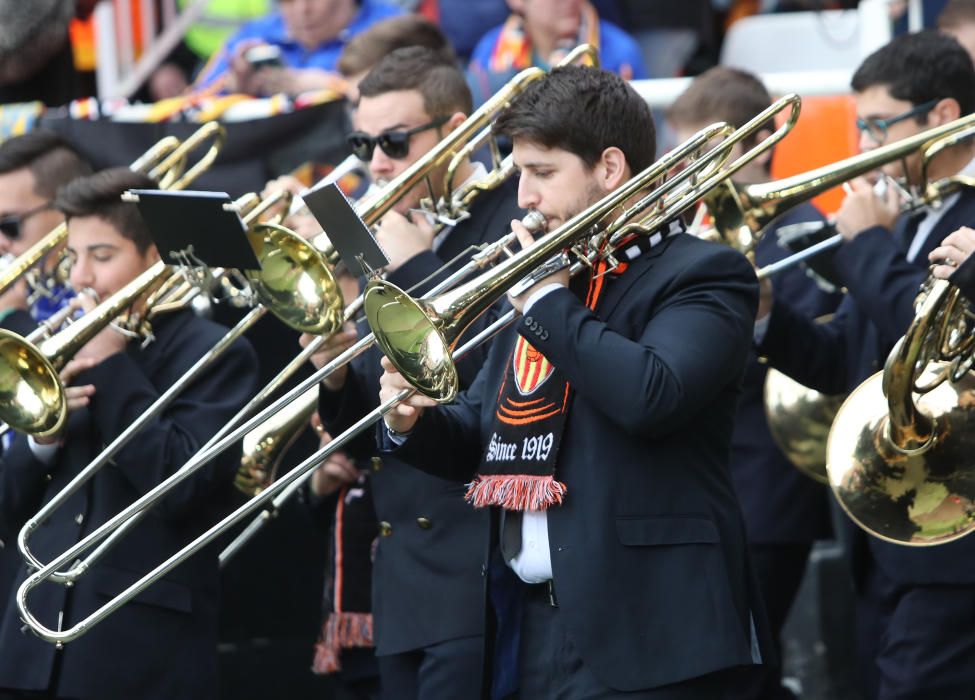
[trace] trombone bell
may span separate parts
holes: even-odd
[[[258,224],[247,234],[260,264],[260,270],[246,272],[248,279],[252,282],[261,302],[286,325],[302,332],[321,335],[333,333],[341,326],[343,319],[343,302],[339,286],[324,256],[305,240],[283,227],[272,224]]]
[[[931,391],[914,395],[918,410],[932,420],[936,428],[931,443],[922,449],[899,449],[890,437],[889,404],[882,387],[883,373],[877,373],[857,388],[843,404],[829,437],[827,450],[830,485],[842,507],[856,523],[875,536],[895,544],[921,546],[942,544],[959,538],[975,529],[975,376],[968,372],[959,382],[945,381]],[[943,363],[931,364],[921,378],[922,383],[944,369]]]
[[[67,412],[65,396],[61,387],[58,372],[48,359],[20,336],[0,328],[0,406],[5,407],[4,420],[11,428],[40,437],[56,434],[63,426]]]
[[[457,393],[459,378],[451,356],[450,346],[442,331],[441,317],[431,304],[413,298],[394,285],[386,282],[380,284],[369,283],[364,294],[364,310],[372,329],[383,329],[375,333],[376,341],[383,353],[403,375],[405,379],[422,393],[442,403],[451,402]]]
[[[799,383],[775,369],[769,369],[764,386],[764,403],[768,428],[775,443],[794,466],[807,476],[823,484],[829,483],[826,472],[826,444],[832,422],[842,402],[842,397],[824,395]]]

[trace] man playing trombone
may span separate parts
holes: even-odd
[[[85,699],[216,698],[217,568],[215,557],[198,557],[144,592],[109,621],[61,649],[32,636],[18,618],[16,605],[9,603],[0,626],[0,697],[37,697]],[[152,341],[146,345],[108,326],[82,347],[60,374],[66,389],[68,417],[61,432],[46,438],[18,436],[4,460],[0,485],[0,514],[14,532],[69,481],[225,333],[222,328],[183,310],[152,317]],[[247,342],[238,340],[216,363],[75,494],[32,535],[31,549],[43,561],[48,562],[174,471],[239,410],[255,388],[256,360]],[[240,456],[229,452],[221,463],[182,484],[70,588],[49,582],[31,594],[30,603],[44,625],[61,630],[89,614],[211,521],[230,487]],[[69,280],[75,289],[91,288],[104,300],[151,267],[160,257],[134,204],[119,199],[126,190],[155,187],[149,178],[120,167],[76,180],[60,190],[55,204],[68,220],[67,249],[73,261]],[[149,313],[141,300],[133,300],[132,311]]]
[[[567,270],[552,273],[509,301],[524,316],[495,340],[474,383],[451,404],[434,409],[434,401],[417,394],[388,413],[379,439],[399,458],[470,486],[467,497],[477,506],[493,506],[490,552],[483,562],[497,630],[491,677],[493,698],[718,698],[744,666],[760,663],[769,648],[759,594],[750,580],[744,527],[728,472],[728,454],[736,402],[749,345],[757,289],[747,261],[735,251],[682,234],[675,223],[620,244],[617,267],[601,262],[570,280]],[[557,68],[516,97],[495,123],[495,132],[512,139],[515,165],[520,169],[519,204],[540,211],[550,232],[619,188],[653,163],[656,138],[647,104],[619,77],[592,68]],[[385,358],[381,396],[386,401],[410,386]],[[511,223],[523,246],[532,246],[531,235],[516,221]]]
[[[461,488],[407,466],[392,458],[378,458],[373,440],[363,439],[349,451],[370,469],[369,487],[381,527],[373,572],[373,607],[375,640],[383,697],[395,700],[471,697],[479,686],[483,624],[479,545],[487,536],[487,516],[464,505]],[[359,84],[360,98],[353,117],[355,130],[348,138],[354,154],[369,164],[370,174],[379,186],[391,181],[424,156],[461,123],[471,111],[471,95],[462,72],[439,52],[421,46],[398,49],[381,60]],[[439,198],[442,194],[443,167],[428,177],[432,191],[423,182],[397,195],[396,206],[381,219],[375,235],[389,257],[388,278],[406,289],[425,283],[455,257],[470,258],[470,246],[494,241],[505,233],[512,217],[520,215],[510,183],[480,194],[470,207],[469,218],[438,231],[419,209],[421,197]],[[337,434],[377,404],[380,353],[374,348],[321,383],[319,412],[329,433]],[[328,340],[325,350],[312,358],[319,367],[355,341],[359,331],[352,327]],[[457,185],[480,180],[487,174],[483,165],[466,160],[457,171]],[[466,382],[473,378],[484,355],[468,360],[461,369]]]
[[[924,207],[911,214],[899,215],[901,204],[891,188],[881,199],[863,182],[856,184],[837,214],[836,227],[845,240],[833,262],[849,293],[829,323],[815,325],[772,294],[772,286],[765,280],[756,328],[759,350],[776,367],[808,387],[831,394],[849,391],[883,367],[884,359],[915,317],[914,300],[926,273],[927,256],[950,231],[975,218],[975,193],[965,187],[945,198],[939,207]],[[851,524],[848,538],[856,592],[858,656],[866,698],[970,698],[975,683],[975,624],[975,540],[970,538],[932,548],[906,548],[868,535]],[[929,32],[900,36],[865,59],[852,78],[863,151],[898,142],[975,112],[975,69],[969,56],[954,39]],[[975,146],[966,141],[947,147],[929,166],[928,182],[975,172]],[[888,177],[905,179],[910,186],[921,185],[921,154],[916,150],[882,167]]]
[[[63,222],[63,215],[52,205],[57,188],[91,172],[91,168],[69,144],[51,131],[36,130],[0,143],[0,255],[14,259],[36,243],[51,230]],[[34,321],[44,320],[63,303],[67,301],[63,284],[54,289],[31,290],[23,278],[0,298],[0,326],[25,335],[34,329]],[[43,279],[54,273],[61,252],[59,248],[43,260],[38,271]],[[31,294],[40,295],[32,306],[28,300]],[[45,293],[53,295],[49,300]]]

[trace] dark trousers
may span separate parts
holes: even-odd
[[[858,651],[864,695],[867,700],[970,700],[975,697],[975,585],[899,585],[874,566],[866,575],[861,588],[857,593],[857,623]]]
[[[788,689],[782,686],[782,659],[780,634],[799,589],[806,569],[811,543],[791,543],[787,544],[752,544],[749,549],[753,568],[763,598],[776,652],[774,659],[756,668],[747,676],[740,676],[741,685],[732,689],[729,696],[738,700],[794,700],[796,696]]]
[[[479,697],[482,685],[482,663],[484,644],[482,635],[446,641],[417,650],[393,655],[378,656],[382,700],[453,700]]]
[[[519,653],[519,691],[513,698],[524,700],[719,700],[726,698],[725,691],[739,669],[716,673],[677,684],[646,690],[629,692],[613,690],[598,680],[584,664],[565,630],[559,608],[552,605],[547,586],[530,586],[524,602]]]

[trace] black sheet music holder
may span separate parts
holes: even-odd
[[[253,249],[246,237],[246,228],[228,194],[219,192],[148,190],[130,190],[122,198],[136,203],[163,260],[168,264],[190,267],[218,267],[242,270],[259,270],[260,265]]]

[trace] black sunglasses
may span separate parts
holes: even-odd
[[[24,221],[34,215],[43,211],[53,208],[52,203],[48,202],[25,212],[18,214],[12,214],[0,217],[0,234],[10,240],[16,240],[20,238],[21,234],[21,227]]]
[[[441,117],[408,130],[386,131],[376,136],[357,131],[348,135],[347,141],[354,156],[365,162],[372,160],[375,147],[378,145],[387,156],[398,160],[406,157],[409,151],[409,143],[412,136],[421,132],[440,127],[448,121],[450,117]]]

